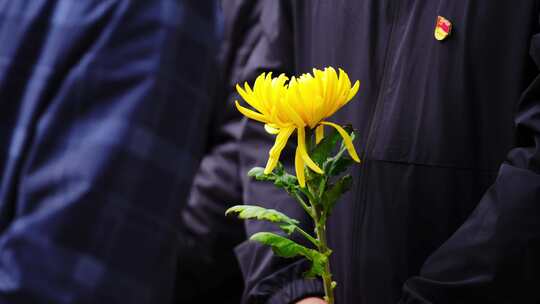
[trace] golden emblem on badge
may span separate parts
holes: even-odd
[[[452,29],[452,24],[449,20],[444,17],[438,15],[436,25],[435,32],[434,34],[436,39],[439,41],[445,40],[451,33]]]

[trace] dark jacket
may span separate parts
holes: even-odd
[[[185,0],[134,1],[128,0],[94,0],[68,1],[46,0],[0,0],[0,243],[0,303],[129,303],[138,304],[171,303],[180,247],[180,209],[184,204],[204,146],[211,104],[209,96],[217,42],[213,1]]]
[[[185,227],[183,235],[184,247],[179,258],[179,272],[177,284],[177,303],[206,303],[239,304],[243,288],[242,279],[233,248],[245,239],[242,223],[230,217],[223,216],[229,207],[243,202],[238,159],[238,140],[242,130],[241,116],[232,105],[237,95],[234,90],[234,84],[254,75],[245,75],[248,58],[261,35],[261,26],[257,23],[261,8],[259,1],[247,0],[225,0],[222,5],[223,27],[223,38],[218,58],[218,63],[213,72],[219,76],[220,80],[217,87],[212,110],[205,154],[195,177],[188,202],[182,213],[182,221]]]
[[[330,245],[334,252],[331,260],[337,286],[337,304],[371,303],[540,303],[540,263],[540,81],[537,77],[540,60],[539,13],[538,1],[358,0],[335,0],[291,1],[266,1],[259,20],[264,34],[251,56],[262,69],[296,74],[327,66],[341,67],[362,83],[358,96],[332,120],[342,123],[352,123],[358,132],[356,145],[364,162],[353,170],[354,188],[339,204],[329,223]],[[246,284],[243,303],[289,303],[310,294],[321,294],[320,282],[302,279],[306,261],[292,261],[274,257],[268,248],[247,242],[236,248]],[[302,219],[302,210],[282,193],[269,184],[252,181],[244,176],[251,167],[264,165],[273,140],[258,123],[244,122],[239,159],[244,201],[275,208]],[[454,29],[448,39],[438,42],[434,37],[435,22],[439,15],[451,21]],[[247,222],[247,235],[262,230],[277,230],[274,226],[257,222]],[[283,152],[289,164],[293,152]]]

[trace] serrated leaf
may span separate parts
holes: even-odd
[[[277,187],[285,190],[289,193],[291,193],[298,187],[298,183],[297,178],[293,175],[287,173],[284,168],[282,164],[278,162],[278,164],[271,174],[264,174],[264,168],[260,167],[254,167],[248,172],[248,176],[252,177],[259,181],[269,181],[274,183]]]
[[[322,201],[324,205],[325,210],[328,216],[330,215],[335,205],[341,196],[348,191],[352,187],[353,181],[352,177],[350,175],[346,175],[341,178],[333,185],[329,187],[327,191],[323,195],[323,199]]]
[[[260,232],[253,235],[250,239],[271,247],[274,253],[280,257],[289,258],[300,256],[304,257],[311,261],[312,265],[310,269],[306,274],[307,276],[312,277],[323,275],[325,265],[328,261],[327,256],[315,250],[308,248],[282,236],[268,232]]]
[[[277,187],[282,188],[288,191],[289,192],[293,190],[298,186],[298,182],[296,177],[287,173],[285,173],[279,176],[276,176],[274,183]]]
[[[226,211],[226,215],[237,214],[240,219],[253,219],[266,221],[271,222],[276,224],[286,233],[290,235],[295,231],[300,221],[295,220],[280,212],[276,210],[263,208],[264,207],[245,205],[238,205],[230,208]]]
[[[248,172],[248,176],[251,177],[256,177],[260,175],[264,175],[264,168],[260,167],[254,167]]]
[[[283,166],[279,161],[278,164],[274,170],[273,175],[273,179],[274,185],[285,190],[290,194],[299,186],[297,178],[293,175],[290,174],[286,172]]]
[[[260,167],[254,167],[248,172],[248,176],[260,181],[272,181],[275,179],[274,178],[273,174],[265,174],[264,172],[264,168]]]

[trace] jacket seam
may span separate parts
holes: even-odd
[[[498,169],[491,169],[479,168],[464,166],[459,166],[450,164],[438,163],[425,162],[407,161],[392,160],[376,159],[369,159],[374,162],[390,163],[404,165],[411,165],[416,166],[436,168],[445,169],[453,169],[467,171],[475,171],[490,174],[497,174]]]

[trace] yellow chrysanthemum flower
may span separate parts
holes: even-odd
[[[317,143],[324,137],[324,126],[329,126],[335,128],[343,138],[348,151],[353,160],[360,161],[353,145],[350,135],[340,126],[325,120],[350,101],[356,94],[359,88],[359,80],[351,88],[351,82],[348,76],[343,70],[339,69],[339,77],[334,68],[329,67],[322,70],[314,69],[312,74],[304,74],[297,78],[293,77],[287,85],[288,78],[282,74],[276,78],[272,78],[272,73],[262,74],[256,79],[253,89],[245,82],[244,89],[237,84],[236,88],[240,95],[256,112],[242,106],[236,100],[236,106],[241,113],[249,118],[256,120],[265,124],[265,129],[268,133],[276,135],[276,141],[269,153],[269,157],[265,170],[266,174],[270,173],[277,165],[280,155],[288,140],[295,130],[297,131],[298,143],[296,151],[295,162],[296,173],[301,187],[305,186],[304,166],[306,165],[315,172],[322,174],[322,170],[309,156],[306,145],[306,128],[315,129]]]

